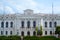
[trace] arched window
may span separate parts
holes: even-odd
[[[6,28],[8,28],[8,22],[6,22]]]
[[[27,36],[30,36],[30,31],[28,31],[27,34]]]
[[[49,27],[52,27],[52,22],[49,22]]]
[[[4,22],[1,22],[1,28],[5,27],[4,26]]]
[[[57,25],[57,22],[54,22],[54,27],[58,26]]]
[[[24,31],[22,31],[21,34],[21,36],[24,36]]]
[[[35,29],[36,25],[36,21],[33,21],[33,26]]]
[[[36,32],[34,30],[33,32],[33,36],[36,36]]]
[[[10,22],[10,26],[12,29],[13,25],[13,22]]]
[[[21,21],[21,27],[24,28],[24,21]]]
[[[30,28],[30,21],[27,21],[27,27]]]
[[[45,22],[45,27],[47,27],[47,22]]]

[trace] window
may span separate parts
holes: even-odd
[[[50,35],[52,35],[52,31],[50,31]]]
[[[35,29],[36,25],[36,21],[33,21],[33,26]]]
[[[52,27],[52,22],[49,22],[49,26]]]
[[[6,36],[8,33],[8,31],[6,31]]]
[[[8,22],[6,22],[6,28],[8,28]]]
[[[3,35],[3,31],[1,31],[1,35]]]
[[[54,27],[58,26],[57,25],[57,22],[54,22]]]
[[[24,36],[24,32],[22,30],[21,35],[22,36]]]
[[[47,31],[45,31],[45,35],[47,35]]]
[[[27,22],[27,27],[30,28],[30,21]]]
[[[24,28],[24,21],[21,22],[21,27]]]
[[[4,28],[4,22],[1,22],[1,28]]]
[[[10,35],[12,35],[12,31],[10,31]]]
[[[12,29],[13,25],[13,22],[10,22],[10,26]]]
[[[27,35],[28,36],[30,36],[30,32],[28,30]]]
[[[45,22],[45,27],[47,27],[47,22]]]
[[[34,30],[33,32],[33,36],[36,36],[36,32]]]

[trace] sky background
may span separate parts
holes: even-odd
[[[31,9],[34,10],[35,13],[49,13],[47,14],[52,13],[52,4],[53,2],[53,6],[54,14],[60,14],[60,0],[0,0],[0,14],[10,14],[19,13],[23,13],[23,10],[27,9]]]

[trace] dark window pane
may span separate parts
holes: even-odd
[[[3,31],[1,31],[1,35],[3,35]]]
[[[22,30],[21,35],[22,36],[24,36],[24,32]]]
[[[47,35],[47,31],[45,31],[45,35]]]
[[[50,31],[50,35],[52,35],[52,31]]]
[[[8,33],[8,31],[6,31],[6,36]]]
[[[52,27],[52,22],[49,22],[49,26]]]
[[[13,25],[13,22],[10,22],[10,26],[12,29]]]
[[[30,21],[27,22],[27,27],[30,28]]]
[[[30,36],[30,32],[28,30],[27,35],[28,36]]]
[[[33,21],[33,26],[35,29],[36,25],[36,21]]]
[[[24,28],[24,21],[22,21],[21,24],[22,28]]]
[[[8,22],[6,22],[6,28],[8,28]]]
[[[36,32],[34,30],[33,32],[33,36],[36,36]]]
[[[54,22],[54,27],[58,26],[57,25],[57,22]]]
[[[1,28],[5,27],[4,26],[4,22],[1,22]]]
[[[12,31],[10,31],[10,35],[12,35]]]
[[[45,22],[45,27],[47,27],[47,22]]]

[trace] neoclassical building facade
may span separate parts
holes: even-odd
[[[0,36],[5,35],[9,36],[10,35],[15,35],[22,36],[26,36],[30,35],[31,36],[36,35],[36,30],[35,30],[37,26],[39,30],[41,25],[42,26],[42,30],[43,32],[42,36],[53,35],[55,32],[55,27],[60,25],[60,15],[58,14],[52,14],[54,15],[50,14],[46,14],[38,13],[34,13],[33,10],[29,9],[24,10],[24,13],[22,14],[6,14],[0,15]]]

